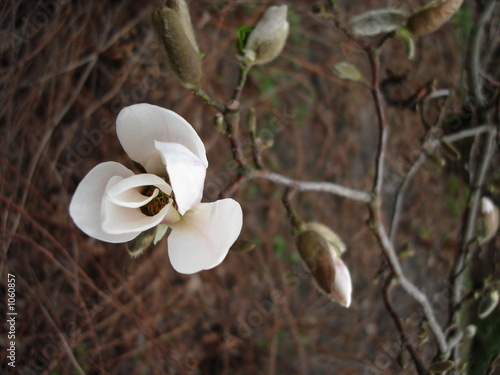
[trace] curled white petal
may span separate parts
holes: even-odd
[[[145,205],[158,195],[158,189],[154,191],[153,195],[149,197],[142,194],[142,192],[146,186],[155,186],[165,193],[170,194],[172,190],[170,186],[161,178],[155,175],[149,174],[138,174],[125,179],[121,179],[112,184],[108,185],[106,192],[110,200],[114,203],[121,206],[135,208],[141,207]]]
[[[120,234],[133,232],[139,234],[159,224],[164,220],[165,216],[180,218],[176,210],[173,206],[172,202],[170,202],[160,210],[160,212],[153,216],[148,216],[141,212],[140,208],[133,208],[115,204],[106,194],[103,199],[102,209],[101,207],[102,227],[103,231],[110,234]],[[116,183],[115,181],[110,181],[110,185]]]
[[[188,149],[180,144],[176,143],[155,142],[155,146],[161,154],[168,173],[170,183],[174,192],[175,198],[179,212],[182,215],[200,203],[202,198],[204,181],[208,164],[201,160]]]
[[[77,226],[85,233],[90,236],[102,241],[114,243],[118,243],[130,241],[137,236],[140,232],[132,232],[116,234],[107,233],[102,228],[102,222],[101,211],[103,198],[109,181],[115,176],[122,178],[127,178],[134,175],[132,171],[120,164],[115,162],[106,162],[98,165],[91,170],[79,184],[72,198],[69,209],[70,215]]]
[[[201,140],[191,125],[183,118],[175,112],[154,105],[146,104],[137,104],[122,109],[117,118],[117,135],[124,149],[131,159],[139,163],[150,173],[160,176],[165,176],[166,171],[160,154],[153,143],[156,141],[162,142],[179,143],[185,147],[194,154],[203,162],[208,165],[205,148]]]
[[[174,269],[181,273],[190,274],[215,267],[220,264],[227,254],[230,247],[238,237],[242,226],[242,211],[240,205],[232,199],[224,199],[211,203],[202,203],[185,214],[179,222],[171,225],[172,231],[168,239],[168,248],[170,260]]]

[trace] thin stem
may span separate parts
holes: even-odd
[[[266,170],[257,170],[252,173],[251,178],[259,178],[271,181],[284,186],[287,186],[299,191],[315,191],[328,193],[364,203],[369,203],[372,199],[371,195],[366,192],[345,187],[338,184],[327,182],[316,182],[295,180],[279,174]]]
[[[214,108],[220,112],[224,112],[226,109],[224,105],[212,99],[209,94],[205,92],[202,88],[197,89],[199,90],[194,90],[193,93],[200,98],[205,101],[205,103]]]
[[[481,89],[480,72],[481,74],[480,63],[480,50],[483,44],[481,42],[483,39],[483,29],[485,24],[490,17],[496,5],[496,0],[489,0],[483,11],[478,18],[476,22],[473,23],[473,27],[469,44],[467,62],[467,73],[469,90],[474,97],[478,100],[481,105],[485,105],[486,99]]]
[[[462,299],[462,288],[463,282],[466,272],[465,272],[467,260],[470,258],[469,244],[474,239],[475,233],[475,226],[481,195],[483,186],[485,181],[486,173],[491,161],[494,151],[495,131],[491,130],[484,136],[481,159],[477,169],[477,173],[474,173],[475,178],[472,184],[472,192],[468,201],[465,224],[460,248],[450,277],[453,288],[453,306],[451,306],[451,311],[455,311],[455,305],[459,303]]]
[[[390,295],[393,284],[393,280],[391,276],[386,282],[384,286],[383,293],[383,299],[387,310],[391,316],[399,332],[402,344],[406,348],[410,354],[414,363],[416,368],[419,375],[423,375],[428,374],[428,371],[417,352],[411,343],[408,335],[400,318],[398,314],[395,310],[390,300]]]
[[[394,248],[385,230],[380,221],[372,222],[372,229],[374,232],[381,248],[388,261],[389,266],[395,277],[395,282],[399,283],[408,294],[421,306],[430,328],[436,340],[440,352],[444,357],[448,356],[449,350],[445,335],[440,325],[437,321],[435,314],[429,301],[426,295],[419,290],[411,281],[406,278]],[[377,204],[370,204],[370,211],[372,218],[375,214],[374,210],[377,210]]]
[[[376,166],[374,183],[372,191],[378,195],[381,193],[385,166],[385,155],[387,139],[387,125],[382,96],[380,89],[379,74],[380,69],[379,64],[379,50],[375,49],[368,52],[372,70],[372,94],[375,104],[379,128],[378,143],[376,157]]]
[[[375,104],[377,114],[379,131],[378,144],[376,156],[376,166],[374,182],[372,192],[374,198],[368,206],[370,214],[370,225],[389,264],[391,270],[395,277],[395,282],[399,283],[403,288],[413,299],[419,303],[423,310],[425,316],[429,322],[429,326],[435,337],[440,353],[448,355],[449,350],[444,333],[436,318],[431,306],[426,295],[423,293],[410,281],[405,276],[393,245],[382,223],[381,201],[385,163],[385,154],[387,146],[387,123],[384,108],[383,98],[380,89],[380,82],[379,49],[371,49],[367,51],[372,69],[372,94]],[[415,364],[418,369],[418,363]]]
[[[240,99],[241,94],[246,82],[248,74],[251,68],[251,65],[247,65],[246,63],[242,63],[240,67],[240,73],[238,83],[234,91],[231,99],[234,101],[239,101]]]
[[[402,213],[405,195],[406,191],[410,185],[412,179],[426,159],[426,152],[422,151],[418,157],[414,162],[406,175],[403,182],[398,189],[392,216],[392,221],[390,229],[390,239],[393,244],[395,242]],[[442,137],[440,140],[448,142],[455,142],[467,138],[474,137],[485,132],[496,131],[493,125],[486,124],[472,129],[465,130]],[[432,150],[440,144],[438,140],[434,140],[431,146]]]

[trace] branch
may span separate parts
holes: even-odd
[[[240,67],[240,74],[239,78],[238,83],[234,91],[232,96],[232,100],[237,101],[239,101],[244,85],[245,85],[248,74],[251,68],[251,65],[248,65],[244,63],[242,63]]]
[[[417,352],[413,346],[410,342],[408,335],[405,330],[402,322],[394,308],[390,300],[390,294],[393,284],[393,280],[391,276],[386,282],[384,286],[383,293],[383,299],[387,310],[391,316],[400,334],[401,341],[410,354],[415,365],[417,369],[418,374],[423,375],[428,374],[428,371]]]
[[[450,277],[453,288],[452,302],[451,311],[455,311],[455,306],[460,303],[463,294],[461,288],[463,284],[465,274],[466,264],[470,256],[469,245],[475,236],[475,226],[482,190],[485,180],[488,167],[489,167],[494,150],[495,130],[492,128],[484,135],[481,159],[472,183],[472,191],[467,204],[468,209],[465,216],[465,224],[459,252],[456,258],[454,266]]]
[[[486,22],[490,17],[496,5],[496,0],[490,0],[486,5],[483,11],[478,18],[473,24],[473,27],[469,44],[467,60],[467,73],[469,90],[472,95],[479,100],[480,105],[485,105],[486,98],[481,90],[480,73],[480,50],[483,44],[481,42],[483,35],[483,29]]]
[[[379,55],[380,51],[378,49],[374,49],[368,52],[369,57],[372,68],[372,94],[375,104],[377,114],[379,129],[378,145],[376,157],[376,166],[374,184],[372,190],[372,192],[378,195],[380,194],[382,190],[383,178],[385,166],[385,155],[387,139],[387,124],[384,110],[383,109],[383,101],[380,89],[379,68]]]
[[[395,281],[400,284],[409,295],[421,306],[436,340],[439,350],[441,354],[448,355],[449,351],[444,333],[436,318],[431,306],[426,295],[419,290],[413,283],[406,278],[392,243],[382,223],[381,201],[383,182],[383,175],[385,163],[385,155],[387,144],[387,126],[382,96],[380,90],[379,67],[379,49],[372,49],[367,51],[372,69],[372,95],[375,103],[378,120],[379,134],[379,139],[376,157],[376,172],[372,192],[374,196],[374,200],[368,205],[370,213],[370,225],[389,264],[391,270],[395,277]],[[416,367],[419,368],[419,363],[415,362]]]
[[[422,308],[425,316],[429,324],[429,327],[435,338],[440,352],[444,357],[448,356],[449,350],[445,335],[441,327],[436,318],[431,305],[426,295],[419,290],[404,274],[400,263],[393,246],[382,224],[379,221],[372,223],[372,229],[374,232],[381,248],[388,261],[391,270],[395,276],[395,281],[400,284],[403,288]],[[371,215],[373,218],[375,206],[373,203],[370,207]]]
[[[371,195],[366,192],[345,187],[338,184],[327,182],[316,182],[295,180],[279,174],[266,170],[256,170],[251,175],[252,178],[259,178],[271,181],[284,186],[290,187],[299,191],[313,191],[329,193],[335,195],[341,196],[346,198],[365,203],[369,203],[372,199]]]
[[[409,186],[412,179],[426,159],[426,152],[422,151],[418,157],[414,162],[405,177],[397,192],[392,217],[392,221],[390,229],[390,239],[393,244],[395,243],[401,216],[403,209],[404,200],[406,191]],[[475,128],[465,130],[445,136],[437,140],[432,141],[430,152],[433,152],[436,147],[440,145],[440,140],[448,142],[456,142],[467,138],[474,137],[483,133],[493,131],[493,132],[497,131],[493,125],[486,124]]]

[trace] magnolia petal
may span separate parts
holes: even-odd
[[[98,165],[91,170],[79,184],[74,194],[70,204],[69,211],[70,215],[75,223],[83,232],[92,237],[102,241],[113,243],[118,243],[130,241],[139,234],[138,232],[128,233],[113,234],[105,232],[102,228],[101,210],[103,198],[109,181],[115,176],[122,178],[126,178],[135,174],[132,171],[120,164],[115,162],[106,162]]]
[[[159,213],[153,216],[148,216],[142,213],[140,209],[121,206],[114,204],[107,196],[103,200],[103,204],[101,213],[102,219],[102,230],[110,234],[136,233],[135,236],[161,223],[167,215],[170,217],[177,212],[176,211],[171,202],[161,209]]]
[[[178,143],[184,146],[199,158],[203,163],[208,164],[205,148],[201,140],[194,129],[184,118],[172,111],[153,105],[142,103],[123,108],[117,118],[117,135],[124,149],[130,158],[139,163],[150,173],[165,177],[165,167],[163,164],[161,156],[155,146],[153,141]]]
[[[349,307],[351,302],[352,284],[350,274],[348,269],[341,259],[338,257],[333,257],[333,262],[335,269],[335,277],[334,284],[332,287],[332,298],[340,304],[345,307]]]
[[[182,215],[201,202],[206,171],[208,164],[199,159],[198,157],[185,147],[177,143],[173,143],[155,142],[155,146],[161,154],[168,173],[170,183],[174,192],[176,203],[180,214]]]
[[[202,203],[185,214],[179,222],[171,225],[172,231],[168,238],[168,248],[170,260],[174,269],[180,273],[189,274],[212,268],[220,264],[227,254],[230,247],[237,238],[241,230],[243,220],[241,206],[234,200],[229,198],[210,203]]]
[[[138,174],[125,179],[121,179],[114,184],[109,184],[107,188],[106,192],[110,200],[114,203],[121,206],[135,208],[141,207],[145,205],[158,195],[158,189],[155,190],[152,196],[148,197],[142,194],[142,190],[147,186],[155,186],[160,189],[166,194],[170,194],[172,190],[170,186],[161,178],[155,175],[149,174]]]

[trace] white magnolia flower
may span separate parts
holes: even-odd
[[[70,214],[77,226],[88,235],[105,242],[118,243],[131,241],[143,232],[160,224],[167,224],[172,230],[168,238],[169,258],[175,270],[188,274],[215,267],[225,258],[230,247],[239,235],[242,225],[242,209],[234,199],[224,199],[211,203],[201,203],[205,176],[208,163],[203,143],[192,127],[184,118],[169,110],[149,104],[137,104],[123,109],[117,117],[117,135],[123,147],[130,158],[143,166],[148,173],[136,174],[119,163],[113,162],[101,163],[91,170],[78,186],[70,205]]]

